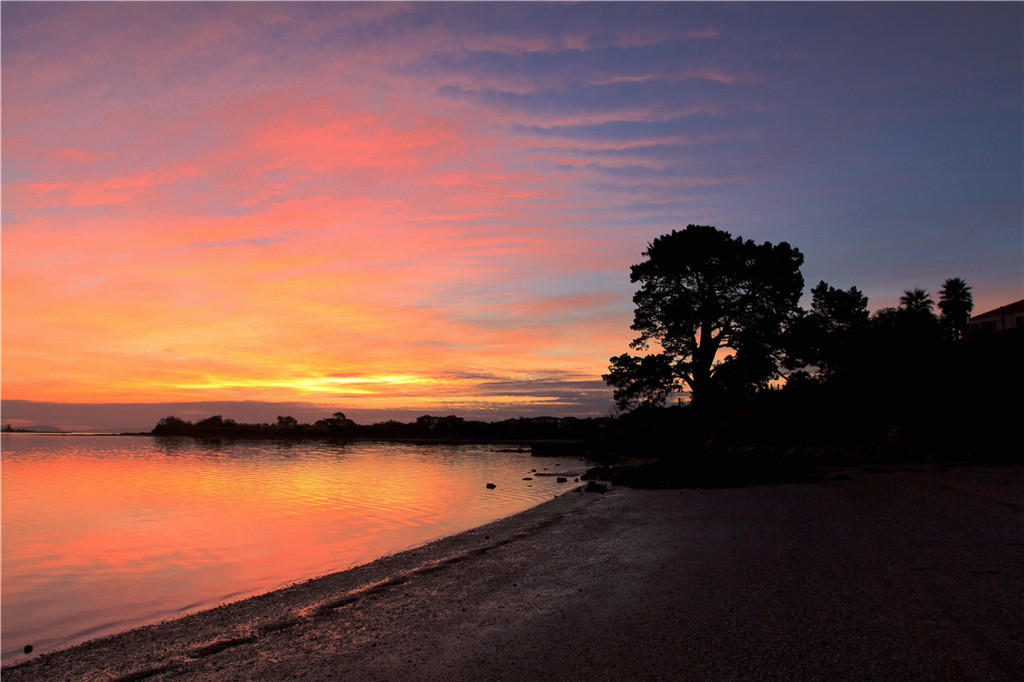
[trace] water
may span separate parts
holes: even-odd
[[[24,660],[23,646],[33,645],[32,655],[275,589],[297,581],[343,569],[524,510],[568,489],[552,476],[536,476],[531,469],[551,474],[584,469],[582,460],[534,458],[528,453],[495,452],[501,445],[421,445],[369,442],[201,442],[183,438],[6,434],[2,436],[2,663]]]

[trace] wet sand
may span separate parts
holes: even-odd
[[[37,657],[1,671],[4,680],[194,679],[199,680],[480,680],[959,679],[1024,680],[1024,469],[1004,467],[832,472],[821,482],[736,489],[651,491],[614,488],[606,494],[572,492],[518,515],[347,571],[176,620]]]

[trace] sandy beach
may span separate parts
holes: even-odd
[[[492,680],[953,679],[1020,680],[1024,672],[1024,468],[934,468],[834,471],[819,482],[716,490],[641,490],[613,488],[605,494],[573,492],[507,519],[358,567],[240,602],[37,657],[2,670],[4,680],[194,679],[199,680]]]

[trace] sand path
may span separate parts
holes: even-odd
[[[820,483],[705,491],[646,491],[615,488],[606,494],[569,493],[520,515],[358,568],[195,615],[46,655],[3,670],[4,682],[29,679],[364,680],[649,680],[1024,679],[1024,468],[838,472]]]

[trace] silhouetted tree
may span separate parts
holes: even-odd
[[[812,303],[811,312],[821,320],[826,330],[830,333],[845,333],[862,327],[869,320],[868,298],[854,286],[847,290],[840,290],[829,285],[821,280],[818,285],[811,290],[812,296]]]
[[[294,429],[298,427],[298,421],[294,417],[288,416],[278,416],[276,422],[278,429]]]
[[[872,316],[868,335],[863,347],[860,369],[870,390],[870,396],[864,396],[894,415],[899,414],[903,424],[921,424],[923,418],[917,406],[930,404],[920,399],[934,390],[941,391],[935,380],[946,375],[946,370],[941,370],[943,351],[943,335],[937,319],[932,311],[933,303],[926,291],[920,288],[904,292],[898,308],[881,308]]]
[[[812,303],[810,312],[801,315],[787,330],[785,367],[792,369],[809,366],[817,367],[820,378],[828,379],[851,366],[859,352],[869,321],[868,298],[855,287],[845,290],[837,289],[822,281],[812,289]]]
[[[237,426],[236,422],[230,418],[226,419],[219,415],[215,415],[206,419],[196,422],[193,428],[193,433],[200,436],[209,437],[226,437],[233,436]]]
[[[905,291],[900,300],[900,306],[902,310],[909,313],[919,315],[929,315],[933,314],[934,302],[926,290],[919,288]]]
[[[343,412],[335,412],[331,417],[319,420],[314,425],[314,429],[318,432],[325,432],[329,435],[334,437],[349,434],[355,430],[356,426],[355,422],[347,418]]]
[[[151,432],[154,435],[172,436],[188,434],[193,425],[189,422],[183,420],[174,416],[169,416],[160,419],[157,424]]]
[[[970,315],[973,308],[973,298],[970,288],[962,278],[948,278],[944,283],[939,293],[940,299],[938,305],[942,315],[942,320],[954,339],[961,339],[966,335],[970,322]]]
[[[418,434],[434,436],[452,436],[460,433],[466,421],[463,418],[452,415],[440,417],[424,415],[416,419],[415,425],[415,429]]]
[[[619,356],[611,360],[610,372],[602,378],[615,389],[616,403],[625,410],[638,404],[661,403],[669,394],[688,387],[692,404],[765,386],[778,372],[777,362],[784,325],[794,317],[803,287],[802,254],[785,242],[757,244],[709,226],[688,225],[686,229],[658,237],[647,246],[645,261],[631,268],[631,282],[641,284],[633,299],[636,306],[632,328],[640,334],[630,345],[636,350],[648,350],[652,342],[660,348],[658,361]],[[718,357],[722,350],[733,352],[725,360]]]
[[[918,354],[933,346],[941,337],[938,319],[934,313],[934,303],[926,289],[915,288],[904,292],[900,299],[899,308],[884,308],[876,312],[872,319],[873,330],[879,341],[900,348],[901,352]]]
[[[619,408],[627,411],[643,406],[661,406],[672,393],[681,389],[672,374],[671,360],[665,355],[647,355],[639,357],[628,354],[611,357],[610,373],[602,377],[614,390],[614,397]]]
[[[899,325],[899,321],[902,313],[900,309],[892,306],[878,309],[872,314],[870,320],[874,328],[895,327]]]

